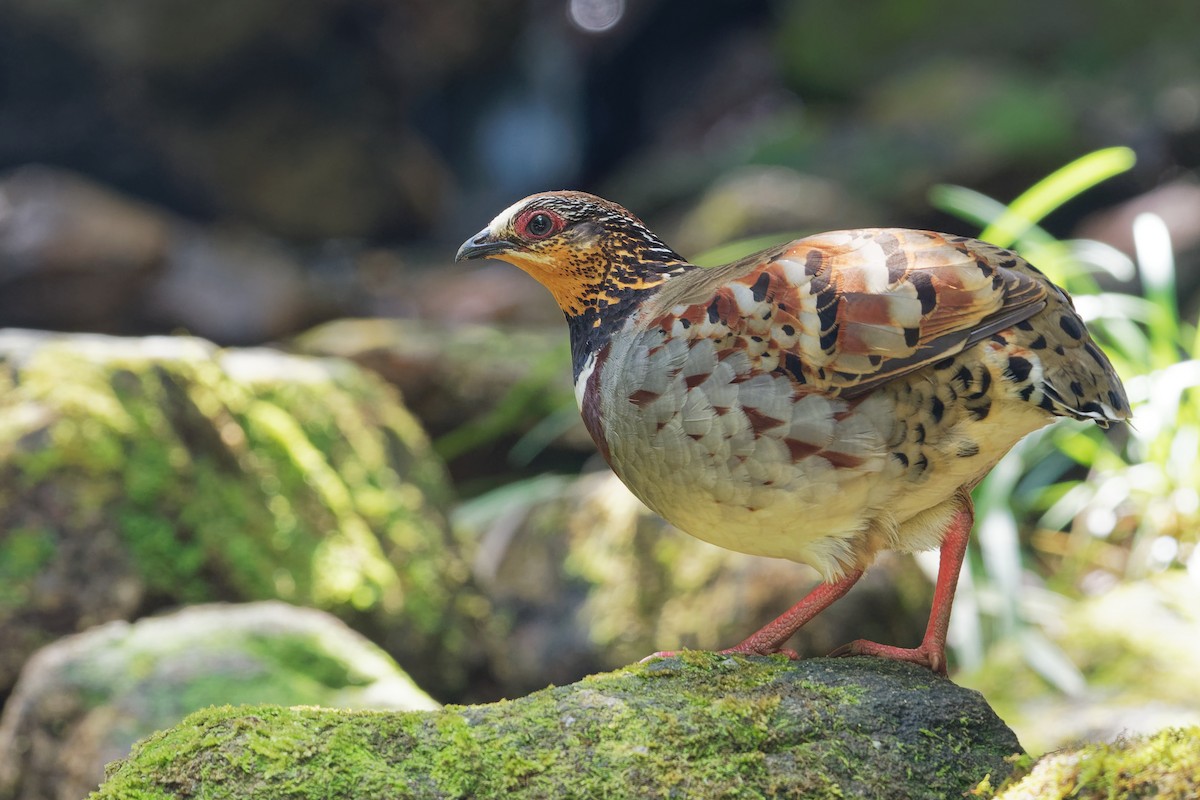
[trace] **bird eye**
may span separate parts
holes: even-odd
[[[563,225],[562,219],[552,212],[541,210],[528,212],[519,219],[516,227],[519,233],[529,239],[542,239],[546,238],[562,229]]]

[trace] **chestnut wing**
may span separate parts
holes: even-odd
[[[1043,310],[1051,283],[1015,253],[972,239],[904,229],[865,229],[817,234],[696,275],[696,280],[668,282],[653,304],[647,324],[689,339],[703,337],[716,342],[718,358],[744,352],[754,371],[783,372],[812,389],[849,398],[954,354]]]

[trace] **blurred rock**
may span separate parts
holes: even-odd
[[[197,225],[128,198],[67,171],[31,165],[0,176],[0,325],[123,334],[183,330],[226,344],[253,344],[290,334],[349,301],[311,283],[301,263],[280,242],[245,229]]]
[[[112,192],[72,173],[40,167],[28,167],[0,176],[0,324],[57,328],[111,330],[120,318],[128,314],[137,297],[163,270],[170,245],[170,220],[160,212]]]
[[[183,223],[172,225],[172,235],[165,267],[158,279],[149,286],[130,315],[137,326],[145,330],[185,330],[192,334],[230,344],[255,344],[289,334],[312,321],[320,302],[310,291],[303,268],[279,243],[250,231],[221,228],[203,228]]]
[[[345,357],[373,370],[400,389],[406,404],[437,442],[439,451],[448,459],[456,482],[482,478],[511,480],[514,473],[554,469],[575,471],[596,451],[576,409],[571,381],[567,337],[560,324],[553,329],[497,329],[476,325],[450,325],[438,320],[402,320],[361,319],[330,322],[298,336],[292,344],[303,353]],[[513,447],[532,432],[538,441],[526,440],[528,456],[520,460],[512,455]]]
[[[420,318],[443,323],[462,323],[536,326],[553,326],[565,338],[562,312],[547,291],[532,278],[514,266],[496,262],[452,264],[453,248],[448,248],[422,266],[395,270],[378,282],[374,294],[376,299],[394,297],[394,305],[383,310],[385,314]]]
[[[479,599],[464,587],[468,574],[442,515],[450,497],[443,467],[419,425],[382,381],[345,360],[304,358],[267,350],[220,350],[194,337],[123,339],[93,335],[54,335],[12,330],[0,332],[0,636],[0,686],[9,686],[31,651],[53,639],[109,620],[124,619],[182,603],[276,598],[330,610],[401,659],[423,686],[440,691],[462,682],[472,663],[472,621],[483,612]]]
[[[723,550],[673,529],[634,498],[612,473],[606,471],[572,479],[550,477],[508,486],[459,507],[454,524],[477,540],[472,568],[475,581],[493,605],[496,624],[508,626],[497,633],[490,663],[504,696],[516,696],[549,682],[566,683],[589,673],[633,662],[655,651],[685,647],[710,650],[733,646],[796,602],[819,581],[813,570],[785,560],[759,558]],[[931,592],[928,582],[908,558],[883,556],[854,591],[804,627],[792,643],[803,656],[822,655],[851,640],[865,637],[898,644],[920,641]]]
[[[136,740],[177,723],[186,715],[209,705],[272,704],[396,710],[431,710],[439,707],[381,650],[328,614],[272,601],[242,605],[204,605],[130,624],[116,621],[63,639],[38,651],[27,663],[0,720],[0,797],[4,800],[41,800],[82,797],[102,783],[106,763],[125,757]]]

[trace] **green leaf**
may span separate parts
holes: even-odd
[[[1131,169],[1136,161],[1134,152],[1128,147],[1112,147],[1090,153],[1063,167],[1041,180],[1013,201],[1004,212],[982,232],[979,238],[1007,248],[1048,214],[1083,192],[1107,179]]]

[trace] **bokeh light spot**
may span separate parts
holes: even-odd
[[[611,29],[620,21],[625,9],[625,0],[570,0],[568,13],[572,22],[582,30],[591,33],[598,33]]]

